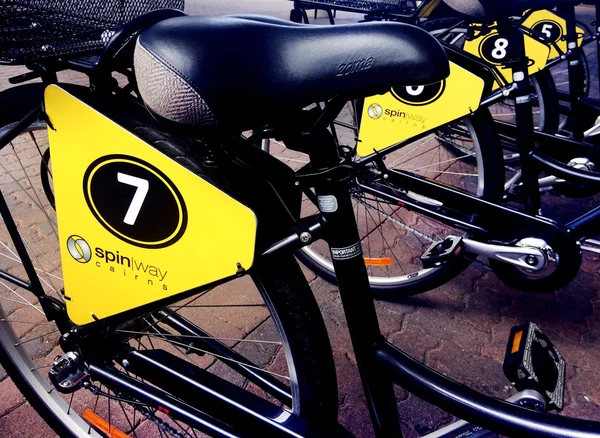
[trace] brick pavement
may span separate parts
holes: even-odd
[[[600,356],[600,296],[598,284],[600,262],[598,256],[585,254],[582,269],[572,284],[552,294],[527,294],[513,290],[499,282],[484,263],[475,263],[461,275],[444,286],[424,294],[402,300],[390,298],[376,302],[382,331],[390,341],[433,368],[475,388],[498,397],[506,397],[513,393],[500,369],[509,328],[529,319],[536,321],[551,336],[567,360],[568,370],[566,414],[600,420],[600,373],[596,367]],[[358,437],[370,437],[372,433],[338,295],[334,287],[308,273],[314,293],[322,310],[333,346],[338,373],[340,422]],[[0,437],[47,437],[53,434],[25,401],[5,374],[0,374]],[[405,433],[409,437],[421,435],[451,421],[450,416],[398,388],[397,399]],[[241,1],[188,1],[188,12],[199,14],[214,14],[244,12],[269,14],[287,18],[291,3],[280,0]],[[253,330],[253,337],[269,332],[269,327],[260,325],[260,315],[251,311],[244,320],[248,326],[232,325],[207,311],[201,316],[207,321],[214,320],[211,324],[222,326],[225,336],[236,337]],[[574,214],[574,210],[584,210],[596,204],[597,198],[575,201],[549,196],[544,198],[547,211],[563,215]],[[19,67],[3,67],[0,71],[0,84],[6,84],[6,78],[21,71]],[[244,296],[244,300],[254,300],[242,285],[229,291],[228,297]],[[53,350],[47,357],[51,357],[58,351],[41,342],[37,347],[42,356]],[[63,80],[82,82],[82,77],[67,73]],[[287,158],[301,160],[301,156],[291,153]],[[23,326],[24,334],[30,330]],[[147,423],[140,428],[150,428]]]

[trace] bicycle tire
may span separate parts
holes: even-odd
[[[498,164],[502,159],[502,151],[494,127],[490,113],[485,108],[477,111],[468,118],[472,127],[473,142],[478,149],[478,160],[480,164],[478,170],[481,181],[481,191],[480,196],[490,201],[501,201],[504,191],[504,171]],[[383,277],[369,277],[372,292],[379,298],[407,296],[425,292],[446,283],[467,268],[475,257],[463,257],[444,263],[442,267],[412,272],[400,276],[395,280]],[[335,274],[331,266],[324,257],[318,255],[313,251],[304,249],[296,252],[296,257],[316,274],[332,284],[336,283]],[[369,254],[369,249],[364,247],[369,244],[363,239],[363,251],[365,255]],[[385,157],[386,150],[379,152]]]
[[[318,306],[306,280],[292,255],[283,255],[264,263],[257,262],[250,274],[263,299],[275,329],[283,341],[282,350],[290,372],[293,402],[292,411],[309,420],[332,425],[337,421],[337,386],[331,346]],[[55,391],[51,391],[51,385],[35,365],[25,349],[16,347],[19,336],[4,316],[3,304],[0,299],[0,313],[3,321],[0,325],[0,362],[19,389],[44,420],[62,437],[79,436],[88,436],[88,426]],[[23,108],[33,109],[40,100],[39,86],[27,87],[12,88],[9,92],[0,92],[0,108],[6,108],[6,104],[19,95],[19,88],[24,90],[21,102],[28,102]],[[199,164],[183,150],[156,135],[155,147],[193,171]],[[0,126],[10,126],[22,112],[5,112],[6,119],[0,119]]]

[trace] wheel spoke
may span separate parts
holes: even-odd
[[[230,338],[207,336],[184,335],[176,334],[161,334],[166,340],[168,337],[181,338],[204,339],[213,339],[223,341],[248,342],[281,345],[283,344],[280,342],[272,341],[256,340],[246,339]],[[146,335],[146,332],[142,332],[127,330],[117,329],[116,332],[121,333],[133,334],[140,335]]]

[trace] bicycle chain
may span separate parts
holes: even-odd
[[[134,409],[141,413],[147,420],[151,421],[159,427],[162,431],[175,438],[186,438],[186,436],[167,423],[163,420],[157,417],[154,413],[150,412],[150,408],[140,406],[132,405]]]
[[[141,405],[132,398],[120,393],[114,391],[115,397],[103,391],[98,387],[91,384],[88,388],[94,395],[100,394],[112,399],[119,398],[117,399],[126,403],[146,418],[147,420],[151,421],[164,432],[174,438],[187,438],[186,436],[163,420],[157,417],[154,412],[158,412],[161,409],[158,409],[153,412],[152,408],[146,405]]]

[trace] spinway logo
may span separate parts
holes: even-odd
[[[90,261],[92,256],[91,249],[88,243],[80,236],[76,235],[71,235],[67,240],[67,248],[70,254],[74,259],[80,263],[86,263]]]
[[[383,114],[383,110],[381,106],[377,104],[373,104],[369,106],[368,110],[368,114],[371,118],[376,119],[380,118]]]

